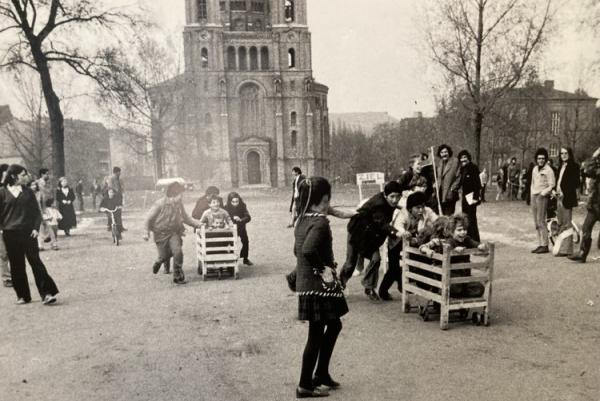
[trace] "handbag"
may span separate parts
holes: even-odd
[[[327,292],[341,292],[342,288],[341,282],[338,277],[335,269],[326,265],[323,271],[317,271],[317,273],[321,279],[321,284],[323,288]]]

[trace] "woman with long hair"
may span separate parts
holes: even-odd
[[[27,185],[30,179],[26,169],[22,166],[14,164],[8,168],[4,187],[0,188],[0,225],[11,269],[12,284],[17,296],[17,304],[25,304],[31,302],[31,297],[26,270],[25,260],[27,259],[32,269],[37,287],[43,304],[50,304],[55,303],[58,290],[40,258],[37,237],[42,218],[40,210],[34,193]]]
[[[70,236],[70,230],[77,227],[77,223],[75,211],[73,203],[76,198],[75,194],[68,184],[68,181],[66,177],[61,177],[56,192],[56,197],[55,197],[59,212],[63,217],[58,226],[59,229],[63,230],[66,236]]]
[[[580,184],[580,168],[575,159],[571,148],[567,147],[561,147],[560,152],[559,170],[556,188],[553,194],[557,199],[557,217],[560,228],[559,234],[571,228],[572,228],[572,216],[573,208],[578,205],[577,190]],[[562,241],[559,251],[555,256],[570,256],[573,252],[573,246],[572,235]]]
[[[234,223],[237,225],[237,232],[242,244],[242,248],[240,253],[240,257],[245,265],[252,266],[253,264],[249,259],[249,241],[246,226],[251,220],[251,218],[246,205],[240,195],[236,192],[231,192],[228,196],[225,209],[229,214]]]
[[[332,246],[332,235],[327,216],[331,195],[331,187],[328,181],[321,177],[312,177],[299,183],[299,214],[294,231],[295,239],[294,252],[297,259],[296,272],[297,272],[296,289],[298,296],[298,319],[309,322],[308,338],[303,355],[300,381],[296,391],[297,398],[323,397],[329,394],[322,386],[332,389],[338,388],[340,384],[333,380],[329,371],[330,361],[337,338],[342,328],[340,317],[349,312],[342,290],[341,284],[337,277]]]

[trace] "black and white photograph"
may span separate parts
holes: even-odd
[[[0,0],[0,401],[280,401],[308,398],[354,401],[600,401],[600,183],[600,0]]]

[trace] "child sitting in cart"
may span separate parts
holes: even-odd
[[[153,266],[153,273],[156,274],[163,263],[168,262],[169,258],[173,257],[173,282],[176,284],[186,284],[185,277],[182,267],[183,261],[182,239],[185,230],[184,224],[194,227],[200,228],[201,224],[189,216],[185,210],[183,204],[183,199],[184,186],[177,182],[174,182],[168,186],[165,196],[154,203],[149,212],[144,224],[146,232],[142,238],[147,242],[152,231],[158,252],[158,258]]]
[[[475,241],[467,235],[468,223],[467,215],[459,214],[450,217],[447,221],[447,226],[445,230],[438,224],[437,229],[430,241],[424,244],[419,247],[420,252],[432,258],[435,253],[443,253],[443,245],[448,244],[454,253],[461,253],[468,249],[478,249],[483,252],[488,251],[486,244]],[[483,285],[479,283],[469,283],[465,284],[455,284],[451,286],[450,291],[452,297],[479,297],[483,295],[484,289]],[[470,255],[455,255],[451,257],[451,263],[470,263]],[[466,277],[471,275],[470,269],[462,269],[460,270],[453,270],[451,274],[454,277]]]
[[[209,204],[210,208],[203,213],[199,223],[206,226],[208,230],[216,229],[233,228],[233,222],[229,214],[226,210],[221,207],[221,203],[220,199],[216,196],[212,196],[209,200]]]
[[[122,201],[117,197],[114,189],[110,188],[109,187],[106,197],[103,198],[99,206],[99,212],[105,212],[110,220],[111,216],[108,210],[115,210],[115,212],[113,213],[115,221],[114,222],[117,227],[119,235],[120,236],[123,230],[122,220],[121,213],[122,213],[121,209]],[[111,224],[113,223],[111,220]]]

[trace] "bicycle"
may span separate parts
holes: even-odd
[[[119,230],[119,228],[116,223],[114,215],[117,210],[121,210],[122,208],[121,206],[117,206],[114,210],[112,210],[105,208],[100,208],[99,211],[109,213],[111,217],[111,231],[113,242],[118,247],[121,239],[121,234]]]

